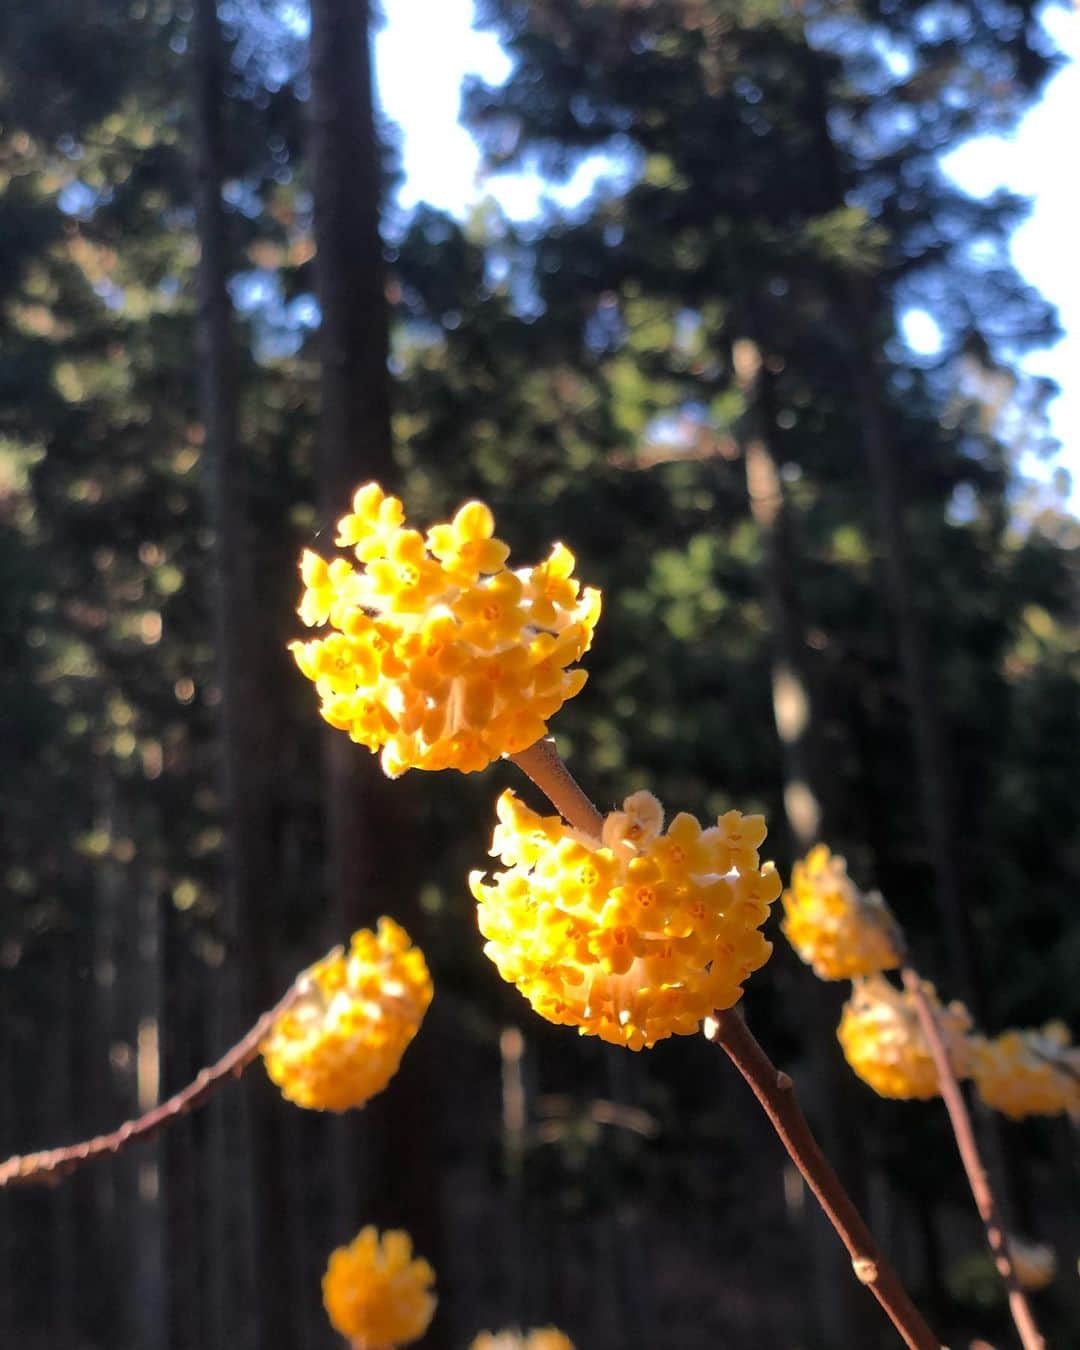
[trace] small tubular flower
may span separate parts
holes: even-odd
[[[391,1350],[411,1344],[425,1334],[434,1314],[437,1302],[433,1289],[434,1270],[426,1260],[413,1257],[411,1238],[403,1231],[392,1230],[380,1235],[375,1227],[368,1225],[347,1245],[332,1252],[322,1283],[324,1305],[333,1328],[348,1340],[353,1350]]]
[[[678,814],[664,832],[661,804],[649,793],[636,793],[606,819],[600,841],[571,830],[558,816],[540,817],[507,790],[498,801],[492,853],[507,866],[487,884],[478,870],[469,876],[486,953],[543,1018],[637,1051],[671,1035],[694,1034],[705,1016],[738,1002],[745,979],[767,961],[773,948],[759,931],[782,887],[771,863],[760,866],[757,851],[766,834],[764,818],[729,812],[706,830],[690,815]]]
[[[790,888],[782,894],[786,917],[780,927],[801,959],[823,980],[849,979],[898,967],[899,929],[880,892],[862,893],[849,878],[845,858],[831,854],[826,844],[817,844],[793,869]]]
[[[289,645],[301,672],[317,686],[323,718],[381,756],[384,772],[395,778],[409,768],[481,770],[496,758],[525,749],[546,734],[548,719],[583,687],[587,673],[571,666],[588,650],[600,610],[600,593],[573,580],[574,556],[561,544],[555,544],[548,559],[534,567],[507,569],[508,546],[494,536],[495,523],[489,507],[475,500],[464,504],[450,522],[433,526],[425,536],[407,527],[401,502],[372,482],[356,491],[352,511],[339,522],[337,546],[352,548],[359,567],[343,557],[330,562],[305,550],[300,567],[304,590],[297,613],[308,626],[330,626],[326,635]]]
[[[1054,1247],[1046,1243],[1028,1242],[1010,1233],[1008,1241],[1014,1271],[1021,1288],[1029,1292],[1036,1292],[1049,1286],[1057,1274],[1057,1256]]]
[[[1080,1047],[1072,1047],[1070,1033],[1063,1023],[1054,1020],[1040,1029],[1010,1030],[993,1039],[978,1039],[973,1046],[972,1075],[981,1098],[989,1106],[1016,1120],[1032,1115],[1080,1114]]]
[[[505,1330],[497,1333],[482,1332],[476,1336],[470,1345],[469,1350],[575,1350],[573,1343],[564,1333],[553,1327],[546,1327],[523,1332]]]
[[[340,948],[300,976],[300,995],[275,1022],[261,1048],[268,1075],[281,1089],[284,1096],[301,1107],[339,1112],[361,1106],[387,1086],[421,1023],[432,998],[433,985],[422,953],[398,924],[385,917],[379,920],[377,933],[364,929],[354,934],[348,953]]]
[[[883,975],[873,975],[856,981],[842,1015],[838,1035],[846,1060],[857,1075],[882,1097],[927,1100],[940,1094],[936,1068],[922,1032],[914,1000],[909,992],[896,989]],[[923,981],[923,988],[937,1017],[957,1077],[968,1076],[971,1054],[969,1035],[972,1024],[968,1011],[958,1001],[942,1007],[931,984]]]

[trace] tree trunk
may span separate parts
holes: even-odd
[[[368,0],[311,0],[311,153],[314,193],[315,270],[320,309],[321,405],[318,474],[321,525],[328,533],[347,508],[355,487],[374,478],[387,487],[395,480],[391,448],[387,310],[380,232],[381,166],[375,122]],[[386,912],[396,915],[415,938],[420,936],[415,840],[409,838],[409,783],[388,784],[375,761],[338,731],[324,733],[324,797],[327,828],[327,883],[335,941]],[[433,1159],[436,1138],[431,1039],[422,1034],[410,1049],[392,1093],[371,1104],[359,1119],[340,1122],[341,1168],[346,1182],[338,1188],[342,1222],[392,1222],[410,1227],[417,1250],[437,1264],[438,1171]],[[444,1335],[438,1318],[424,1342],[439,1350]]]
[[[370,7],[367,0],[311,0],[311,155],[315,204],[316,278],[320,308],[319,348],[322,368],[319,485],[323,527],[329,527],[346,509],[354,487],[372,477],[385,484],[394,474],[391,450],[387,312],[380,231],[381,166],[374,114],[373,84],[369,41]]]
[[[141,862],[129,870],[136,889],[134,963],[131,979],[135,1015],[132,1020],[135,1044],[136,1107],[139,1114],[149,1111],[161,1101],[161,1046],[160,1041],[162,993],[161,949],[162,945],[160,904],[152,868]],[[132,1221],[134,1248],[130,1279],[138,1350],[166,1350],[167,1317],[161,1199],[162,1143],[160,1136],[141,1145],[135,1154],[135,1211]],[[160,833],[160,826],[152,812],[135,810],[132,836],[145,839]]]
[[[805,626],[797,588],[798,554],[796,535],[772,441],[775,412],[771,375],[758,342],[745,337],[732,342],[732,365],[746,407],[737,433],[744,460],[749,506],[763,544],[762,582],[772,655],[771,676],[775,725],[782,752],[784,804],[789,846],[796,854],[804,854],[824,835],[826,790],[806,658]],[[854,1194],[865,1190],[863,1157],[845,1103],[852,1086],[835,1044],[836,998],[828,988],[808,979],[799,992],[808,1030],[807,1045],[812,1081],[807,1101],[825,1150]],[[866,1342],[865,1301],[850,1275],[849,1261],[816,1204],[802,1207],[817,1294],[815,1300],[825,1345],[854,1345]]]
[[[943,924],[951,990],[966,1002],[977,1024],[984,1022],[975,933],[969,906],[964,902],[959,873],[949,738],[939,707],[924,620],[919,611],[898,452],[890,428],[878,304],[867,276],[849,268],[839,279],[837,302],[848,331],[848,349],[874,496],[887,600],[894,622],[900,667],[914,735],[914,759],[928,860],[934,876],[936,903]],[[829,124],[829,93],[820,56],[804,37],[804,64],[814,104],[813,116],[819,155],[824,206],[841,207],[845,199],[839,157]],[[976,1101],[975,1112],[995,1191],[1008,1223],[1013,1211],[1011,1176],[1014,1169],[1000,1119]]]
[[[223,1034],[217,1053],[273,1000],[277,991],[272,962],[276,880],[272,827],[273,739],[266,694],[265,625],[259,606],[244,460],[237,429],[236,362],[229,301],[227,228],[221,193],[226,163],[222,109],[225,54],[214,0],[195,0],[193,65],[196,166],[195,198],[200,254],[198,271],[201,405],[205,434],[205,480],[215,545],[217,663],[221,697],[223,807],[227,828],[227,859],[222,926],[228,960],[220,972],[220,1015],[210,1020]],[[212,1190],[217,1199],[216,1265],[221,1269],[232,1256],[240,1266],[219,1290],[221,1316],[239,1328],[234,1344],[245,1345],[250,1335],[260,1350],[293,1346],[286,1239],[274,1204],[283,1177],[276,1101],[255,1083],[226,1107]]]
[[[771,381],[758,345],[742,337],[732,344],[732,357],[737,382],[747,404],[740,433],[750,509],[761,536],[764,554],[763,583],[773,657],[771,674],[775,725],[782,749],[784,769],[784,805],[792,845],[803,854],[821,837],[823,822],[810,687],[805,670],[805,635],[796,588],[792,528],[782,481],[770,442]]]
[[[880,359],[881,341],[875,329],[875,304],[866,278],[850,270],[841,278],[840,302],[848,333],[852,372],[872,480],[888,602],[892,612],[904,686],[912,720],[915,765],[928,857],[934,875],[937,903],[944,926],[952,985],[978,1018],[980,1003],[970,915],[961,898],[953,831],[948,742],[938,707],[924,627],[915,597],[909,539],[895,447],[889,429]],[[820,55],[803,36],[804,67],[813,106],[813,122],[821,171],[822,209],[842,208],[845,200],[840,164],[829,123],[829,96]]]
[[[973,953],[974,936],[969,912],[961,898],[956,863],[947,738],[940,714],[924,628],[915,597],[910,546],[895,449],[888,428],[876,344],[862,287],[853,281],[851,288],[851,332],[855,383],[874,492],[888,600],[892,612],[905,691],[911,715],[921,811],[939,907],[943,919],[953,986],[978,1018],[981,1002]]]
[[[379,220],[380,166],[374,115],[367,0],[313,0],[311,7],[311,155],[314,190],[315,271],[321,315],[319,334],[321,381],[318,487],[321,527],[332,540],[335,521],[345,513],[355,487],[374,478],[386,486],[393,478],[389,400],[387,311]],[[388,902],[379,895],[389,879],[379,865],[379,844],[398,835],[386,787],[375,765],[342,734],[332,731],[324,736],[324,782],[328,840],[327,873],[334,933],[339,938],[375,917]]]

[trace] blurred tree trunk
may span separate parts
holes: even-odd
[[[155,1107],[161,1099],[161,1053],[160,1030],[162,1022],[161,916],[153,869],[140,861],[130,872],[135,888],[135,959],[132,985],[134,1007],[131,1024],[134,1035],[136,1104],[139,1115]],[[165,1350],[167,1331],[161,1192],[162,1141],[160,1137],[143,1144],[134,1155],[135,1181],[135,1210],[132,1227],[134,1242],[131,1285],[138,1350]],[[132,838],[148,839],[161,832],[153,812],[136,810],[132,823]]]
[[[50,936],[50,953],[51,1027],[42,1050],[45,1091],[45,1138],[63,1140],[76,1118],[71,1073],[73,1036],[76,1032],[73,1015],[74,969],[72,958],[74,945],[70,933],[57,929]],[[76,1343],[81,1311],[75,1305],[77,1258],[74,1191],[69,1185],[53,1189],[49,1204],[50,1226],[49,1264],[51,1279],[51,1321],[52,1333],[58,1346]]]
[[[925,630],[916,597],[905,505],[899,477],[898,457],[889,426],[884,375],[880,366],[881,337],[876,324],[877,307],[868,277],[848,267],[841,279],[841,304],[846,313],[852,373],[874,493],[888,604],[893,616],[902,675],[914,733],[914,758],[929,862],[934,874],[937,902],[944,926],[953,988],[978,1018],[980,1005],[973,931],[968,910],[961,900],[953,827],[948,742],[938,705]],[[803,34],[803,63],[812,105],[825,209],[840,209],[846,200],[837,150],[829,124],[829,92],[821,58]]]
[[[763,543],[762,585],[772,651],[771,674],[775,726],[782,750],[784,805],[789,847],[800,856],[825,836],[827,788],[806,655],[805,625],[798,590],[798,541],[772,439],[776,410],[767,358],[755,340],[741,336],[732,343],[731,360],[745,410],[736,434],[744,461],[749,507]],[[813,979],[800,985],[799,998],[807,1024],[807,1047],[813,1080],[807,1102],[824,1149],[858,1203],[865,1192],[865,1164],[853,1124],[855,1116],[845,1108],[852,1083],[836,1047],[837,1000],[832,990]],[[803,1206],[816,1286],[815,1302],[825,1345],[850,1346],[866,1343],[870,1303],[851,1277],[849,1259],[815,1203]]]
[[[311,7],[311,153],[315,199],[316,278],[321,313],[319,346],[322,369],[319,485],[324,529],[345,512],[353,490],[367,477],[386,483],[394,477],[391,447],[387,312],[381,237],[379,230],[382,178],[375,118],[369,31],[369,0],[313,0]]]
[[[892,613],[901,672],[914,735],[914,764],[928,860],[934,876],[936,902],[944,930],[950,981],[953,993],[964,1000],[979,1025],[985,1021],[974,924],[961,890],[949,739],[939,704],[925,623],[919,607],[906,504],[900,476],[900,457],[890,423],[883,346],[893,322],[884,323],[881,297],[875,294],[871,273],[848,266],[841,274],[838,299],[847,330],[851,369],[873,489],[888,606]],[[846,201],[838,153],[829,123],[829,91],[822,59],[803,34],[802,57],[813,105],[813,119],[825,204],[838,208]],[[1009,1148],[1000,1118],[975,1101],[975,1115],[997,1197],[1008,1222],[1013,1222],[1013,1177],[1022,1165]]]
[[[920,806],[938,906],[943,922],[952,991],[966,1003],[978,1025],[986,1025],[975,933],[970,908],[963,899],[959,878],[948,738],[939,707],[925,627],[918,605],[897,452],[888,424],[884,388],[869,301],[862,280],[853,277],[850,284],[851,327],[854,374],[873,486],[888,599],[893,617],[906,696],[911,715]],[[1000,1118],[974,1097],[975,1120],[998,1202],[1009,1226],[1015,1224],[1015,1194],[1025,1191],[1022,1159],[1011,1149]]]
[[[370,7],[367,0],[313,0],[311,7],[311,112],[310,145],[314,192],[315,269],[320,311],[321,406],[318,475],[321,526],[331,541],[334,523],[347,509],[356,486],[375,478],[388,488],[395,480],[391,447],[388,327],[380,221],[382,175],[375,118],[370,42]],[[373,759],[337,731],[324,734],[324,797],[327,826],[327,879],[335,941],[386,912],[401,920],[414,938],[420,937],[415,840],[410,840],[410,783],[389,784]],[[336,1189],[350,1211],[349,1199],[360,1201],[352,1222],[373,1220],[407,1225],[419,1251],[437,1264],[438,1171],[433,1156],[437,1138],[430,1037],[419,1036],[390,1092],[366,1109],[361,1119],[341,1121],[342,1158],[347,1180]],[[438,1318],[424,1342],[438,1350],[443,1334]]]
[[[228,960],[219,973],[218,1015],[211,1020],[215,1054],[239,1034],[277,994],[272,961],[276,879],[272,828],[273,738],[268,715],[265,623],[259,606],[245,465],[237,427],[237,364],[231,325],[227,228],[221,193],[227,165],[223,113],[225,53],[214,0],[196,0],[194,11],[195,202],[200,254],[198,269],[201,409],[205,433],[204,472],[215,547],[217,665],[220,686],[223,804],[227,829],[226,872],[221,927]],[[272,1350],[293,1346],[286,1228],[276,1204],[283,1176],[277,1101],[256,1082],[224,1103],[211,1187],[216,1207],[213,1267],[224,1271],[231,1256],[240,1266],[217,1283],[219,1325],[238,1327],[227,1342]]]
[[[732,343],[732,362],[746,408],[738,436],[743,455],[750,509],[763,543],[763,588],[773,654],[771,675],[775,725],[783,754],[785,814],[793,846],[801,855],[822,837],[823,809],[811,693],[805,666],[805,632],[796,587],[795,544],[785,491],[770,440],[772,402],[770,374],[758,344],[745,336]]]
[[[358,485],[374,478],[387,487],[393,480],[389,399],[387,311],[379,220],[380,170],[375,121],[366,0],[315,0],[311,7],[311,154],[314,190],[315,269],[320,309],[321,404],[318,469],[319,520],[328,544]],[[379,846],[401,830],[390,802],[392,792],[369,757],[338,732],[324,736],[326,818],[328,825],[327,873],[334,933],[338,939],[371,920],[390,903],[384,886],[394,887],[396,868],[380,868]]]
[[[167,1129],[162,1136],[162,1216],[167,1284],[166,1330],[168,1350],[184,1350],[210,1341],[204,1318],[207,1288],[200,1265],[206,1246],[206,1222],[196,1180],[206,1168],[206,1112],[194,1112],[185,1128]],[[166,1092],[192,1080],[205,1061],[201,997],[205,972],[190,950],[187,929],[170,897],[162,897],[163,1038],[162,1043],[162,1079]]]
[[[874,494],[888,600],[892,612],[905,691],[911,715],[921,811],[939,907],[943,919],[953,986],[978,1018],[981,1003],[970,914],[961,897],[957,866],[947,737],[940,712],[925,630],[916,597],[910,542],[896,450],[889,431],[876,338],[864,285],[855,279],[850,285],[851,332],[855,382]]]

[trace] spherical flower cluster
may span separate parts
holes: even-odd
[[[837,1034],[846,1058],[853,1071],[881,1096],[902,1099],[930,1099],[940,1094],[938,1075],[923,1033],[912,994],[895,988],[883,975],[874,975],[855,981],[849,1001],[845,1005]],[[960,1078],[969,1073],[971,1017],[958,1001],[942,1007],[931,984],[923,981],[923,987],[938,1020],[953,1068]]]
[[[811,966],[817,977],[826,980],[850,979],[894,968],[899,964],[897,924],[879,892],[862,893],[850,879],[844,858],[832,855],[826,845],[820,844],[794,865],[790,888],[784,892],[783,901],[786,916],[781,928],[802,960]]]
[[[400,926],[388,918],[380,918],[377,933],[364,929],[354,934],[348,954],[339,949],[300,976],[300,994],[274,1024],[261,1049],[268,1074],[288,1099],[305,1108],[340,1111],[360,1106],[388,1086],[432,999],[433,985],[423,955]]]
[[[433,1292],[434,1272],[428,1261],[413,1257],[411,1238],[404,1231],[389,1231],[380,1236],[375,1226],[367,1226],[346,1246],[333,1251],[322,1284],[324,1304],[332,1326],[357,1350],[389,1350],[410,1344],[424,1335],[433,1317],[437,1301]]]
[[[532,1330],[526,1333],[511,1331],[503,1331],[498,1333],[482,1332],[472,1341],[469,1350],[574,1350],[573,1343],[565,1334],[553,1327]]]
[[[449,523],[434,525],[426,535],[405,527],[402,503],[372,482],[356,491],[352,512],[339,521],[338,547],[351,547],[360,567],[341,557],[331,562],[306,550],[300,566],[305,589],[298,613],[308,626],[330,625],[326,636],[290,645],[298,665],[319,691],[322,717],[374,752],[380,750],[384,772],[394,778],[409,768],[481,770],[499,756],[524,750],[546,734],[548,719],[585,684],[586,672],[568,668],[588,650],[600,609],[600,593],[573,580],[574,556],[558,542],[544,563],[512,571],[505,566],[509,547],[494,537],[494,520],[487,505],[468,501]]]
[[[1073,1047],[1068,1029],[1060,1022],[1052,1022],[1040,1029],[1007,1031],[993,1040],[978,1039],[973,1046],[972,1074],[980,1096],[987,1105],[1017,1120],[1032,1115],[1080,1114],[1080,1047]]]
[[[1036,1292],[1049,1286],[1055,1278],[1057,1269],[1057,1256],[1054,1248],[1048,1244],[1025,1241],[1010,1233],[1008,1240],[1014,1272],[1022,1289],[1031,1292]]]
[[[662,806],[649,792],[636,793],[605,819],[601,841],[571,830],[558,816],[540,817],[507,791],[499,798],[492,853],[507,865],[488,885],[479,871],[469,877],[487,954],[543,1018],[636,1050],[674,1034],[693,1034],[707,1015],[733,1006],[741,996],[743,981],[768,960],[772,947],[759,931],[782,887],[771,863],[760,867],[757,850],[766,835],[764,818],[731,811],[706,830],[689,814],[678,814],[664,832]]]

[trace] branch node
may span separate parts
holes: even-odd
[[[852,1265],[856,1278],[865,1285],[872,1285],[878,1280],[878,1267],[876,1261],[867,1257],[858,1257],[853,1260]]]

